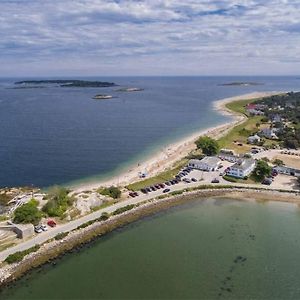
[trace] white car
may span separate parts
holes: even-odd
[[[44,231],[43,230],[40,226],[35,226],[35,228],[34,229],[36,233],[40,233]]]
[[[44,224],[43,223],[40,227],[43,231],[47,231],[48,229],[48,227]]]

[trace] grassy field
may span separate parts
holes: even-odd
[[[136,191],[141,189],[155,184],[162,183],[171,179],[175,177],[174,176],[178,174],[179,170],[187,164],[188,160],[189,159],[182,159],[172,168],[161,173],[156,176],[128,185],[127,188],[130,190]]]
[[[251,100],[241,100],[228,103],[226,105],[227,108],[233,111],[244,114],[247,116],[248,116],[246,112],[245,106],[259,99],[253,99]]]

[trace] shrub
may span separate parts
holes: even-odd
[[[42,214],[38,208],[38,202],[33,199],[28,202],[29,203],[24,204],[16,209],[14,213],[14,220],[12,220],[16,223],[31,223],[35,225],[37,225],[40,221],[42,217]]]
[[[74,201],[73,197],[68,196],[68,192],[69,192],[66,188],[57,186],[53,186],[49,191],[47,197],[48,201],[44,206],[42,209],[45,212],[51,217],[63,217],[68,207],[72,205]]]
[[[228,175],[224,175],[223,178],[224,179],[227,181],[232,182],[238,182],[238,180],[234,177]]]
[[[135,206],[134,204],[130,204],[132,205],[127,205],[127,206],[116,209],[113,213],[113,215],[117,215],[129,210],[133,209]]]
[[[27,255],[33,252],[39,251],[40,245],[36,245],[33,247],[23,251],[19,251],[15,253],[8,256],[5,260],[8,264],[10,264],[14,263],[19,262]]]
[[[60,240],[66,237],[69,233],[70,232],[63,232],[58,234],[53,238],[56,240]]]
[[[109,219],[110,215],[106,212],[103,212],[100,217],[99,219],[100,221],[104,221],[108,219]]]
[[[98,193],[102,194],[103,195],[108,196],[114,199],[120,198],[121,194],[121,190],[118,188],[114,186],[112,186],[108,188],[104,188],[98,189]]]

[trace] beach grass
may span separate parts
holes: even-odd
[[[130,184],[126,187],[130,190],[137,191],[143,188],[160,183],[173,179],[175,175],[177,175],[181,168],[185,166],[189,160],[185,158],[179,161],[178,161],[174,167],[159,174],[150,178]]]

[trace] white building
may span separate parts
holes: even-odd
[[[247,137],[249,138],[247,139],[250,144],[252,144],[259,143],[261,140],[261,138],[256,134],[252,136]]]
[[[219,165],[220,165],[221,161],[218,157],[209,157],[207,156],[202,159],[203,160],[194,159],[190,160],[188,166],[192,168],[201,170],[206,171],[213,171],[217,170]]]
[[[227,175],[239,178],[243,178],[249,175],[254,169],[256,165],[256,161],[254,159],[248,158],[250,159],[245,159],[241,160],[230,167],[229,168],[226,172]]]

